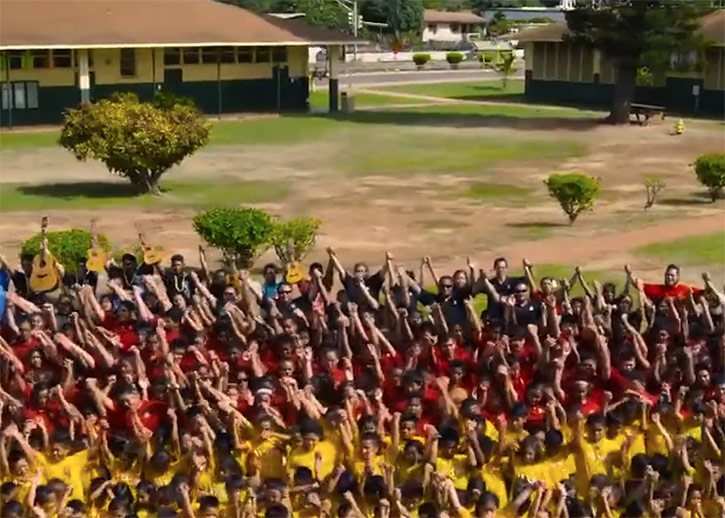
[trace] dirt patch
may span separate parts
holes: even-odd
[[[445,135],[477,135],[482,146],[499,139],[578,139],[588,148],[584,156],[535,162],[501,161],[480,175],[450,171],[445,174],[412,174],[401,177],[383,175],[351,176],[340,172],[346,162],[347,134],[338,135],[331,141],[279,146],[215,146],[197,154],[168,175],[175,180],[224,179],[279,181],[291,188],[286,201],[262,206],[281,217],[315,215],[325,222],[312,259],[323,259],[326,246],[335,246],[346,264],[361,259],[374,265],[381,262],[385,250],[392,250],[399,261],[413,267],[427,253],[444,269],[464,266],[466,254],[487,267],[497,255],[506,255],[513,263],[525,256],[537,263],[577,263],[618,270],[625,261],[632,259],[636,266],[654,270],[657,266],[632,256],[628,251],[645,244],[725,229],[725,202],[704,203],[690,164],[698,154],[724,149],[721,132],[702,127],[689,127],[684,135],[673,137],[667,124],[643,128],[594,126],[582,132],[569,129],[546,131],[519,130],[514,128],[394,127],[390,131],[421,131]],[[52,227],[87,227],[91,217],[98,218],[101,229],[121,248],[135,244],[137,231],[142,230],[152,242],[165,243],[195,262],[198,239],[191,226],[192,211],[181,209],[158,211],[125,208],[104,210],[49,212]],[[62,149],[25,150],[0,153],[0,182],[39,183],[103,179],[109,176],[98,163],[78,163]],[[570,228],[556,202],[548,197],[541,182],[549,173],[577,170],[601,178],[605,194],[592,212],[584,215]],[[37,230],[40,214],[28,212],[3,212],[0,227],[1,250],[10,257],[15,256],[22,240]],[[531,188],[524,203],[510,203],[494,199],[472,200],[464,194],[477,180]],[[653,173],[664,176],[667,186],[660,196],[663,202],[644,213],[643,177]],[[369,126],[369,132],[381,132],[381,126]],[[323,156],[327,165],[319,165]]]

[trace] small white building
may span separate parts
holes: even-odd
[[[476,39],[481,31],[486,20],[470,11],[442,11],[427,9],[424,12],[424,27],[422,37],[422,41],[456,41]]]

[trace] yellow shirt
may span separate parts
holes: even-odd
[[[73,491],[69,499],[75,499],[84,500],[84,473],[87,468],[88,460],[88,450],[82,450],[74,454],[69,455],[60,461],[53,462],[42,454],[38,454],[38,459],[44,469],[44,476],[46,481],[57,478],[68,484],[73,486]]]
[[[575,457],[567,448],[553,457],[542,462],[542,470],[544,474],[544,479],[550,487],[555,487],[560,481],[565,479],[577,471],[576,466]]]
[[[597,474],[608,475],[608,466],[611,461],[608,458],[610,454],[621,454],[621,448],[618,441],[612,441],[606,438],[602,438],[598,443],[591,443],[586,440],[582,440],[581,445],[581,451],[579,451],[576,459],[577,465],[576,478],[576,484],[577,492],[584,495],[588,494],[589,482],[592,476]]]
[[[260,462],[260,475],[262,480],[269,478],[285,479],[285,473],[284,465],[287,448],[282,440],[274,437],[267,439],[260,438],[252,442],[253,446],[252,455]]]
[[[287,460],[287,471],[291,480],[297,468],[302,467],[306,467],[314,474],[315,454],[319,453],[322,458],[320,469],[319,477],[323,479],[329,476],[335,468],[335,460],[337,457],[337,450],[334,444],[328,441],[324,440],[317,443],[314,449],[309,451],[300,446],[291,451]]]
[[[462,490],[466,490],[468,485],[468,475],[470,471],[470,464],[468,455],[464,454],[454,454],[451,459],[446,459],[439,456],[436,460],[435,471],[439,473],[445,473],[454,483],[456,489]]]
[[[496,461],[489,461],[481,470],[481,474],[487,490],[495,495],[499,501],[499,509],[503,509],[508,503],[508,496],[501,467]]]

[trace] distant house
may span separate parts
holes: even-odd
[[[308,103],[308,46],[321,45],[328,51],[330,82],[330,110],[338,110],[338,64],[344,45],[355,41],[351,36],[306,24],[303,20],[291,20],[259,15],[229,4],[206,0],[0,0],[0,85],[1,93],[0,126],[57,123],[62,120],[63,111],[80,103],[102,99],[116,92],[134,92],[143,100],[151,100],[157,91],[162,90],[193,98],[203,112],[213,114],[250,111],[306,110]]]
[[[424,12],[424,28],[422,36],[422,41],[426,42],[431,41],[441,41],[454,42],[476,38],[485,23],[485,19],[469,11],[442,11],[427,9]]]
[[[573,45],[565,41],[568,28],[565,23],[556,23],[520,32],[514,37],[524,49],[525,63],[525,97],[534,102],[557,102],[605,105],[612,100],[616,69],[613,62],[597,50],[583,45]],[[705,16],[700,20],[702,32],[708,44],[700,56],[691,52],[672,54],[670,70],[653,73],[645,85],[641,80],[636,89],[635,102],[666,106],[667,110],[685,113],[698,113],[721,116],[725,114],[725,10],[720,9]]]

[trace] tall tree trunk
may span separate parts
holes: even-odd
[[[634,60],[624,58],[618,61],[616,73],[616,81],[614,87],[614,96],[611,111],[607,119],[607,121],[613,124],[629,124],[630,107],[634,99],[637,66]]]

